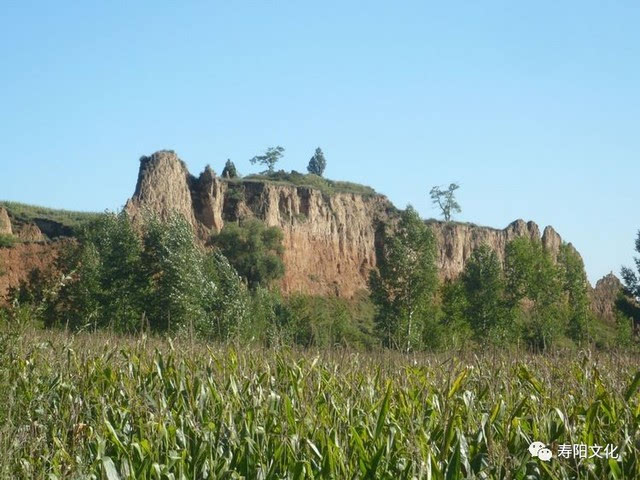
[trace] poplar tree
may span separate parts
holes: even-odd
[[[385,346],[409,351],[420,346],[424,331],[424,326],[434,304],[434,298],[438,283],[436,263],[436,244],[434,235],[421,219],[413,207],[409,206],[401,215],[398,226],[393,233],[383,232],[381,245],[378,249],[378,269],[371,272],[369,282],[373,301],[377,308],[376,322],[377,330]]]

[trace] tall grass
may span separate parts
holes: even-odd
[[[538,478],[569,479],[640,478],[639,453],[640,400],[638,394],[638,359],[630,356],[603,356],[585,352],[569,357],[559,352],[545,357],[488,352],[480,356],[467,354],[401,356],[390,352],[365,354],[342,350],[327,351],[267,350],[246,346],[212,346],[184,339],[115,337],[103,334],[68,336],[64,332],[4,329],[0,334],[0,478],[129,478],[134,479],[275,478],[421,478],[444,479],[481,478]],[[549,464],[530,457],[528,446],[535,439],[554,446],[562,443],[616,445],[621,459],[553,459]]]

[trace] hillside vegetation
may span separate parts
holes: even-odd
[[[179,215],[163,221],[153,218],[134,226],[126,213],[101,215],[81,229],[76,241],[64,246],[56,263],[57,271],[39,272],[11,292],[4,314],[15,323],[24,314],[48,327],[61,327],[76,330],[110,329],[123,333],[136,333],[146,328],[171,334],[186,332],[214,341],[242,341],[267,346],[296,345],[307,347],[347,346],[360,349],[388,348],[413,351],[484,348],[488,346],[523,345],[536,352],[562,345],[574,350],[590,346],[604,349],[622,345],[632,349],[638,345],[626,318],[615,331],[598,328],[599,322],[590,311],[586,277],[580,256],[567,245],[562,246],[556,263],[540,241],[518,236],[508,244],[504,267],[493,251],[485,246],[476,249],[458,279],[441,283],[437,275],[436,246],[433,234],[413,209],[405,210],[395,232],[384,233],[378,255],[378,269],[370,275],[370,290],[352,300],[296,294],[282,296],[276,285],[284,273],[282,232],[274,227],[266,228],[258,221],[231,223],[209,241],[212,248],[204,249],[197,242],[189,224]]]
[[[9,213],[12,218],[12,222],[19,224],[31,223],[38,219],[46,220],[60,224],[60,225],[74,229],[85,223],[98,217],[101,213],[95,212],[75,211],[60,209],[55,209],[33,205],[10,201],[0,201],[0,206],[5,208]]]
[[[371,187],[352,182],[331,180],[314,174],[303,174],[295,171],[287,172],[282,170],[271,173],[257,174],[248,175],[242,178],[228,180],[231,181],[260,181],[279,184],[315,188],[328,195],[339,193],[357,194],[367,196],[377,195],[377,192]]]

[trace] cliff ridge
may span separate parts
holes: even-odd
[[[173,212],[181,213],[193,227],[201,241],[206,242],[212,234],[220,231],[228,223],[256,217],[268,225],[280,227],[284,234],[284,252],[285,275],[281,282],[282,291],[350,297],[367,286],[369,271],[376,266],[375,244],[379,224],[393,223],[398,211],[385,196],[338,192],[329,194],[316,188],[263,180],[220,178],[209,166],[197,177],[190,174],[185,164],[173,151],[165,150],[141,158],[140,171],[134,194],[124,207],[135,220],[147,209],[164,218]],[[506,245],[514,238],[524,236],[540,240],[555,258],[564,240],[550,225],[541,233],[536,223],[517,220],[502,230],[468,224],[427,221],[435,234],[438,245],[438,264],[442,279],[455,278],[463,269],[473,250],[484,243],[496,251],[502,262],[504,258]]]

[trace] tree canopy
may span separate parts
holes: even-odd
[[[307,167],[308,172],[315,175],[322,176],[326,167],[326,160],[322,151],[319,146],[315,151],[314,155],[311,158]]]
[[[461,281],[466,302],[465,307],[465,317],[480,339],[485,339],[490,334],[497,333],[495,328],[502,327],[506,317],[506,312],[503,271],[495,251],[483,244],[474,250],[461,276]]]
[[[284,264],[282,260],[284,249],[282,244],[283,238],[282,230],[276,227],[268,227],[262,222],[256,219],[250,219],[241,223],[227,223],[223,228],[220,233],[211,237],[211,244],[217,246],[230,263],[247,282],[252,289],[261,286],[266,287],[273,281],[281,278],[284,274]]]
[[[221,174],[222,178],[237,178],[238,176],[237,170],[234,163],[229,159],[227,159],[223,170]]]
[[[461,208],[456,199],[455,198],[455,191],[460,188],[458,184],[452,182],[446,190],[444,190],[438,186],[434,186],[430,191],[431,201],[439,207],[444,218],[447,222],[451,221],[453,213],[461,213]]]
[[[273,173],[276,164],[283,155],[285,150],[282,146],[275,147],[269,147],[263,155],[254,156],[254,157],[250,159],[251,164],[259,164],[263,165],[267,167],[266,173]]]
[[[631,268],[627,267],[622,267],[621,271],[621,275],[624,281],[626,293],[640,302],[640,257],[634,257],[634,260],[637,273]],[[638,231],[635,243],[635,251],[640,255],[640,231]]]
[[[108,327],[118,331],[133,332],[148,327],[159,331],[191,329],[205,336],[223,340],[236,333],[246,318],[246,288],[236,273],[224,258],[214,253],[206,253],[198,246],[189,225],[183,217],[175,215],[163,222],[152,216],[146,219],[137,233],[125,212],[117,214],[105,214],[84,228],[76,244],[69,244],[62,254],[61,265],[68,275],[50,289],[56,292],[46,298],[44,318],[48,326],[59,324],[66,325],[74,329]]]
[[[376,321],[378,331],[384,344],[389,347],[403,349],[407,351],[420,347],[430,311],[434,303],[434,296],[438,282],[435,260],[436,256],[436,245],[434,235],[421,219],[414,208],[410,206],[402,213],[398,226],[393,233],[383,231],[381,244],[378,254],[378,269],[371,272],[369,282],[372,299],[378,310]]]

